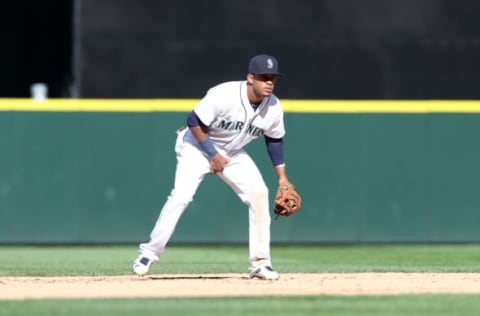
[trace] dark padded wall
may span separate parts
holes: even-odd
[[[362,0],[306,0],[290,1],[268,0],[211,0],[207,2],[192,0],[82,0],[77,9],[79,34],[76,84],[80,97],[132,97],[137,98],[200,97],[208,87],[220,81],[243,78],[248,60],[254,54],[265,52],[277,55],[282,69],[288,75],[279,82],[279,95],[285,98],[436,99],[480,99],[480,91],[477,87],[480,80],[480,23],[478,17],[480,2],[473,0]]]

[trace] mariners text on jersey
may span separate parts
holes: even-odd
[[[223,121],[219,122],[217,126],[214,127],[219,128],[231,131],[241,131],[243,130],[244,122],[240,121],[231,121],[221,120]],[[264,134],[264,130],[251,124],[247,124],[247,128],[245,130],[246,133],[253,136],[261,136]]]

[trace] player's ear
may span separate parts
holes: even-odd
[[[253,84],[254,75],[250,73],[248,73],[247,76],[247,80],[249,84]]]

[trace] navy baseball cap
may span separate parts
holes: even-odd
[[[278,72],[278,62],[276,58],[272,56],[264,54],[253,56],[249,63],[248,69],[248,73],[257,74],[265,74],[278,75],[280,76],[285,74]]]

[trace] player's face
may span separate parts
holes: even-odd
[[[248,78],[253,87],[253,89],[256,95],[265,97],[270,96],[273,92],[277,76],[276,75],[264,74],[249,74]]]

